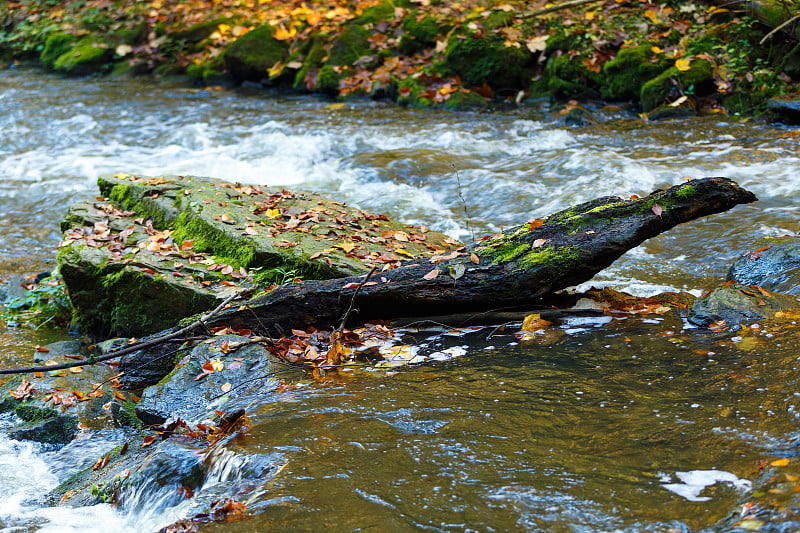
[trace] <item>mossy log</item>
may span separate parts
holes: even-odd
[[[727,178],[703,178],[653,193],[646,197],[626,200],[618,197],[601,197],[511,229],[456,252],[408,262],[399,268],[373,273],[366,282],[364,274],[338,279],[306,282],[282,286],[262,296],[256,296],[244,305],[230,309],[216,316],[209,325],[243,326],[270,335],[294,328],[336,328],[352,302],[357,312],[350,317],[356,321],[483,311],[534,305],[558,290],[587,281],[630,249],[678,224],[728,210],[738,204],[754,202],[756,197]]]

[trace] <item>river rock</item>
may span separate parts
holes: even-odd
[[[71,206],[61,226],[64,234],[59,253],[59,266],[82,328],[94,337],[137,336],[168,328],[182,318],[207,310],[244,288],[266,287],[299,279],[325,279],[363,273],[373,268],[452,249],[461,245],[439,233],[390,221],[383,215],[374,215],[315,194],[231,183],[211,178],[180,176],[143,177],[119,174],[99,178],[98,185],[104,197]]]
[[[0,390],[0,412],[13,412],[20,422],[8,432],[11,438],[33,440],[50,444],[64,444],[72,440],[81,427],[101,427],[110,419],[110,412],[103,408],[111,401],[126,397],[122,392],[113,395],[111,379],[116,371],[106,365],[95,364],[66,370],[60,370],[23,376],[19,375],[7,382]],[[57,355],[57,351],[72,352],[66,347],[76,347],[70,341],[47,346],[53,349],[49,352],[42,352],[50,356],[48,360],[58,364],[74,361],[72,353]]]
[[[738,258],[731,267],[728,273],[728,279],[747,285],[758,285],[768,290],[788,294],[796,295],[800,294],[800,238],[795,237],[764,238],[755,245],[753,250],[747,251]]]
[[[776,312],[790,310],[798,307],[798,300],[790,296],[762,291],[758,287],[729,282],[695,301],[688,315],[688,321],[696,326],[707,327],[716,322],[724,321],[724,325],[728,327],[740,324],[746,321],[757,320],[772,317]]]
[[[776,114],[787,122],[794,123],[800,123],[800,92],[771,98],[768,100],[767,105],[769,110]]]
[[[174,371],[156,385],[146,388],[141,401],[137,406],[137,415],[146,424],[162,424],[168,419],[178,418],[191,423],[206,419],[219,419],[221,413],[227,414],[243,410],[264,396],[264,392],[276,389],[280,382],[279,376],[282,371],[296,372],[300,371],[279,364],[261,344],[250,344],[247,337],[232,335],[220,335],[198,345],[178,364]]]

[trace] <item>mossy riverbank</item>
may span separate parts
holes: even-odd
[[[522,102],[528,98],[628,100],[652,117],[715,113],[759,114],[766,111],[769,98],[794,93],[800,74],[800,52],[794,34],[770,33],[761,12],[690,2],[661,3],[600,1],[565,7],[484,0],[455,3],[390,0],[310,4],[298,1],[239,0],[211,1],[51,0],[47,2],[8,2],[0,7],[0,56],[7,65],[36,64],[66,75],[106,74],[151,76],[161,78],[183,77],[201,85],[256,85],[283,91],[320,94],[341,99],[360,98],[387,99],[409,106],[424,108],[435,106],[451,110],[482,109],[494,102]]]

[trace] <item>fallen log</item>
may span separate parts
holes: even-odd
[[[411,261],[398,268],[376,273],[365,282],[365,275],[281,286],[262,296],[257,295],[245,304],[218,314],[207,324],[244,327],[266,334],[278,334],[294,329],[336,327],[354,299],[358,322],[510,308],[534,304],[557,291],[587,281],[630,249],[678,224],[727,210],[739,204],[757,201],[754,195],[727,178],[703,178],[653,193],[643,198],[602,197],[527,223],[486,239],[470,247],[438,256]]]

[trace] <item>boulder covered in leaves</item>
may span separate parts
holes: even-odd
[[[185,176],[145,177],[121,174],[98,178],[101,198],[72,205],[62,223],[64,234],[59,253],[59,266],[82,329],[95,337],[134,336],[170,327],[182,318],[208,310],[234,293],[249,288],[257,291],[298,279],[327,279],[365,273],[375,266],[396,264],[405,259],[420,258],[453,249],[461,245],[442,234],[388,220],[387,216],[368,213],[313,193],[287,191],[281,188],[234,184],[217,179]]]

